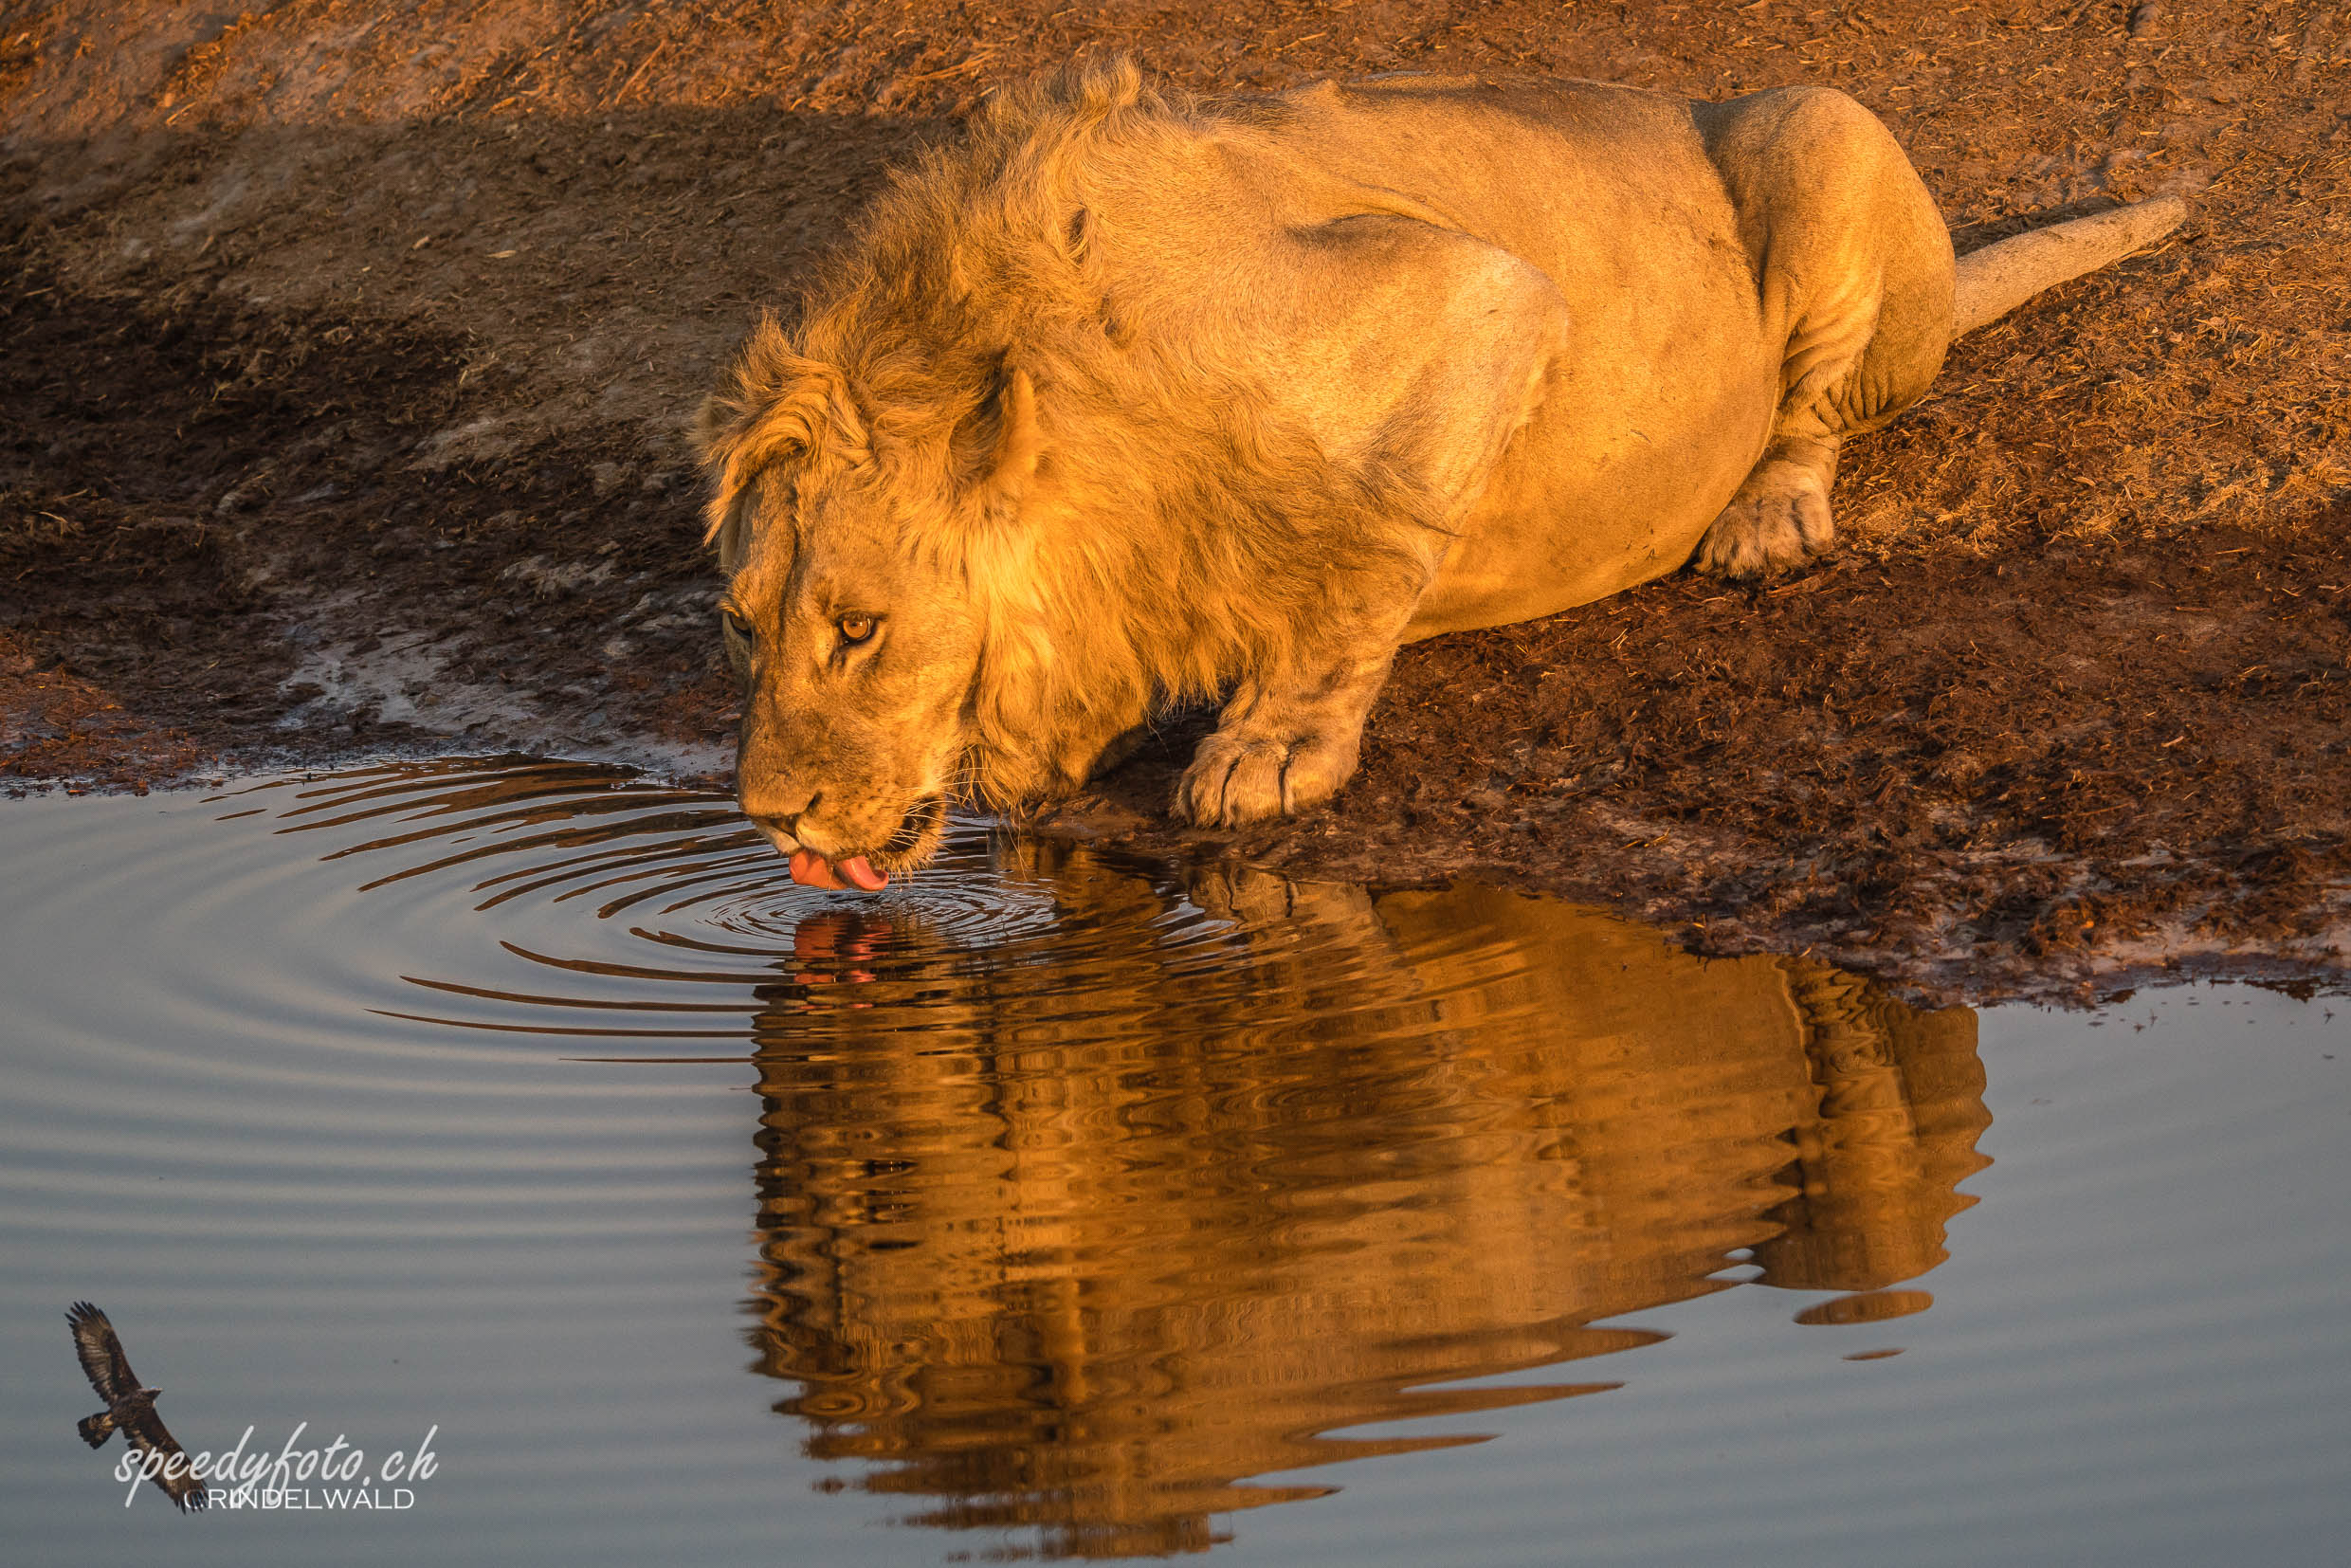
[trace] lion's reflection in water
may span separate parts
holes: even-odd
[[[424,1001],[387,1012],[494,1038],[535,1037],[608,1061],[739,1064],[747,1031],[761,1101],[756,1366],[797,1386],[778,1408],[809,1423],[815,1455],[864,1462],[859,1482],[926,1523],[1032,1529],[1047,1555],[1153,1555],[1206,1547],[1215,1514],[1318,1494],[1312,1466],[1474,1439],[1398,1432],[1393,1423],[1602,1390],[1639,1371],[1643,1310],[1733,1287],[1727,1265],[1749,1261],[1760,1285],[1848,1294],[1804,1307],[1805,1322],[1842,1322],[1918,1309],[1925,1293],[1883,1289],[1933,1269],[1986,1118],[1972,1013],[1911,1012],[1853,977],[1803,959],[1697,960],[1613,919],[1479,887],[1378,896],[1248,872],[1181,875],[1161,863],[958,829],[939,871],[870,902],[809,895],[725,804],[585,765],[490,760],[384,766],[286,788],[282,831],[317,833],[369,868],[365,888],[408,890],[404,919],[501,936],[452,975],[411,975]],[[1502,1372],[1525,1375],[1504,1388],[1458,1385]]]
[[[1719,1290],[1741,1249],[1766,1287],[1869,1292],[1932,1269],[1987,1121],[1971,1012],[1911,1011],[1855,977],[1805,959],[1698,960],[1611,918],[1477,887],[1386,895],[1218,873],[1187,890],[1226,925],[1186,911],[1185,891],[1078,849],[1021,849],[1012,881],[1049,895],[1077,937],[1066,964],[990,964],[881,906],[812,916],[759,1019],[762,1371],[801,1386],[776,1408],[809,1421],[815,1456],[869,1462],[862,1486],[908,1498],[917,1522],[1037,1530],[1043,1555],[1142,1556],[1206,1549],[1213,1514],[1323,1493],[1307,1480],[1251,1486],[1248,1477],[1476,1438],[1379,1434],[1379,1424],[1601,1391],[1638,1369],[1638,1358],[1498,1389],[1450,1383],[1630,1351],[1659,1336],[1606,1321]],[[1914,1290],[1813,1310],[1808,1322],[1916,1310]]]

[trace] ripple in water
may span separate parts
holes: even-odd
[[[279,809],[282,833],[326,835],[342,842],[323,858],[362,858],[362,894],[415,887],[421,897],[465,898],[494,932],[553,927],[566,945],[540,947],[525,935],[501,936],[498,948],[515,961],[502,980],[413,974],[403,977],[428,992],[479,1004],[392,1014],[475,1030],[647,1042],[741,1038],[709,1014],[755,1015],[782,998],[746,995],[746,988],[792,987],[803,1008],[852,957],[843,983],[890,971],[908,940],[935,949],[1048,944],[1056,913],[1048,900],[991,875],[990,835],[969,823],[957,823],[938,864],[885,894],[880,913],[850,908],[851,896],[816,893],[792,883],[786,864],[723,796],[671,790],[596,765],[492,762],[394,765],[297,786],[276,781],[254,793],[294,796]]]
[[[1267,1027],[1317,1033],[1413,1027],[1393,1008],[1431,999],[1428,983],[1364,963],[1353,927],[1370,905],[1356,889],[1300,885],[1247,870],[1181,871],[1161,863],[1042,844],[956,819],[938,861],[879,896],[822,893],[793,884],[786,864],[723,796],[678,792],[597,765],[488,761],[397,764],[214,798],[235,816],[272,811],[282,834],[322,837],[321,859],[356,861],[358,893],[466,902],[509,961],[498,976],[405,974],[403,979],[446,1002],[376,1011],[410,1021],[592,1041],[677,1042],[743,1038],[746,1018],[755,1043],[806,1048],[841,1034],[956,1030],[956,999],[1021,1012],[1016,1030],[1081,1024],[1095,1040],[1200,1029],[1205,1011],[1262,1000],[1269,984],[1306,986]],[[1473,988],[1504,976],[1518,959],[1496,952],[1475,922],[1425,945],[1459,949],[1467,963],[1445,983]],[[1138,1010],[1137,964],[1180,985]]]

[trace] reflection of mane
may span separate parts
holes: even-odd
[[[1932,1268],[1985,1117],[1971,1013],[1918,1013],[1809,960],[1700,961],[1610,918],[1477,888],[1378,897],[1252,877],[1194,895],[1239,917],[1217,961],[1167,938],[1176,896],[1073,850],[1039,873],[1092,943],[1079,973],[904,962],[911,932],[872,991],[923,992],[926,1029],[855,1041],[853,1014],[828,1006],[822,1051],[809,1049],[798,998],[762,1022],[760,1198],[769,1306],[756,1336],[761,1370],[804,1385],[779,1407],[813,1424],[812,1454],[885,1462],[866,1488],[942,1500],[920,1522],[1041,1529],[1047,1555],[1141,1556],[1206,1548],[1210,1515],[1328,1489],[1241,1486],[1247,1476],[1475,1438],[1320,1436],[1342,1428],[1540,1400],[1613,1385],[1431,1386],[1634,1348],[1655,1333],[1595,1322],[1722,1289],[1730,1251],[1750,1247],[1768,1285],[1869,1290]],[[888,937],[828,929],[815,947],[852,956],[889,946]],[[1046,986],[1086,1006],[1040,1009]]]

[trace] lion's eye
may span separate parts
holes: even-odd
[[[842,616],[836,623],[836,629],[843,644],[854,646],[865,643],[872,637],[876,628],[876,622],[872,617],[861,615]]]
[[[730,607],[721,611],[724,625],[738,636],[747,641],[753,640],[753,627],[747,619]]]

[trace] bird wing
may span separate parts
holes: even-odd
[[[67,1314],[73,1332],[79,1362],[98,1395],[110,1406],[141,1386],[129,1364],[118,1339],[105,1314],[87,1301],[74,1303]]]
[[[205,1484],[182,1466],[176,1474],[168,1473],[171,1459],[184,1458],[184,1451],[171,1434],[151,1404],[136,1409],[121,1428],[127,1444],[143,1456],[153,1452],[163,1456],[153,1480],[183,1511],[206,1506]]]

